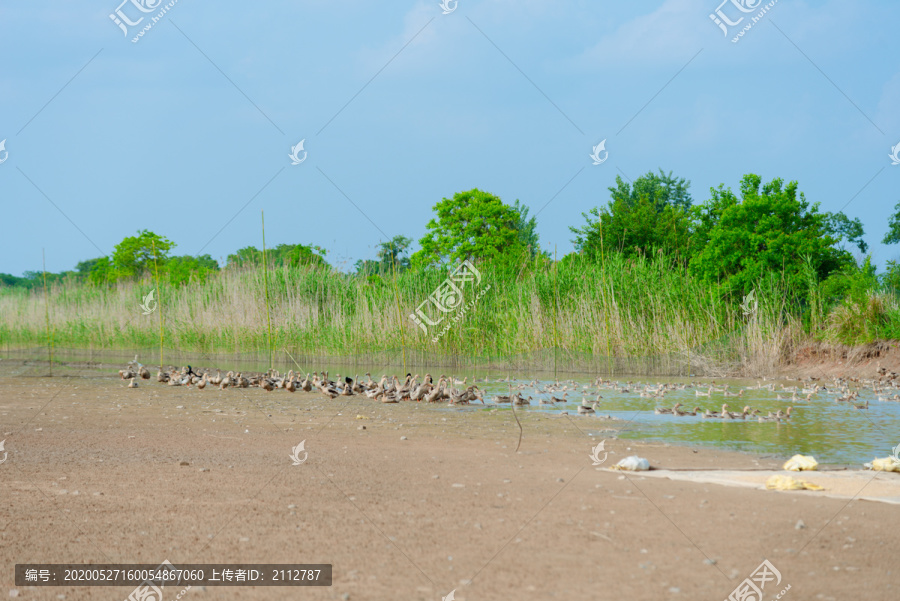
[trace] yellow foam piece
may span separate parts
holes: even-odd
[[[789,459],[783,466],[783,470],[794,471],[816,470],[818,463],[813,456],[804,456],[798,454]]]
[[[765,484],[767,489],[774,490],[812,490],[816,491],[825,489],[823,487],[801,480],[796,479],[790,476],[777,474],[771,476],[767,479]]]
[[[892,457],[883,458],[875,459],[870,463],[865,464],[865,467],[876,471],[895,472],[900,472],[900,461]]]

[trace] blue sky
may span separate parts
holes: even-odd
[[[299,243],[323,245],[332,264],[346,268],[359,258],[373,258],[376,243],[398,234],[420,239],[439,199],[476,187],[532,207],[543,246],[562,255],[572,250],[570,226],[583,223],[581,213],[606,202],[617,173],[632,179],[658,167],[691,180],[695,201],[707,200],[709,188],[723,183],[735,189],[745,172],[798,181],[808,200],[862,219],[877,264],[900,257],[900,247],[879,245],[894,205],[900,201],[900,169],[887,156],[900,140],[900,67],[895,52],[900,3],[886,1],[832,2],[779,1],[735,44],[709,19],[720,0],[633,1],[462,0],[445,16],[437,0],[378,2],[327,0],[204,3],[180,0],[135,44],[130,40],[163,6],[145,15],[130,0],[120,8],[131,21],[146,17],[125,35],[110,18],[121,0],[5,3],[0,9],[0,133],[9,154],[0,152],[0,203],[4,225],[0,239],[0,271],[17,274],[40,267],[43,248],[49,272],[73,268],[77,261],[106,254],[124,237],[146,227],[177,242],[176,254],[210,253],[217,260],[246,245],[261,246],[260,210],[266,210],[266,244]],[[592,165],[591,148],[606,138],[606,162]],[[307,159],[293,166],[288,154],[302,138]],[[743,14],[729,1],[720,10],[733,21]],[[735,34],[758,10],[730,31]]]

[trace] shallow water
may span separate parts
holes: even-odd
[[[803,394],[798,401],[777,400],[777,394],[790,398],[790,392],[747,389],[758,384],[757,380],[716,378],[716,386],[728,384],[733,392],[745,389],[741,398],[725,398],[722,392],[713,391],[711,397],[696,397],[695,388],[671,391],[662,398],[643,398],[638,395],[644,386],[667,382],[679,383],[702,382],[702,392],[711,380],[691,378],[617,378],[630,392],[621,392],[591,384],[600,374],[559,374],[535,372],[516,374],[491,370],[477,370],[477,375],[469,368],[466,373],[452,374],[459,379],[467,376],[469,385],[475,380],[489,406],[509,408],[509,404],[494,405],[490,400],[494,395],[519,390],[524,397],[533,397],[531,406],[517,407],[519,411],[555,414],[567,411],[583,430],[597,434],[610,423],[595,416],[578,416],[576,410],[583,398],[594,402],[598,393],[602,396],[597,411],[597,415],[609,415],[629,425],[620,437],[692,445],[699,445],[787,457],[796,454],[813,455],[820,463],[859,466],[876,457],[890,456],[893,447],[900,445],[900,402],[880,402],[871,388],[859,390],[859,398],[853,402],[836,402],[830,381],[819,381],[830,390],[818,393],[807,403]],[[654,407],[670,408],[680,401],[687,412],[697,406],[717,413],[726,402],[731,412],[740,412],[745,405],[761,410],[762,415],[792,406],[794,415],[789,421],[759,423],[755,417],[742,420],[705,419],[698,416],[655,415]],[[263,358],[224,358],[166,353],[170,360],[205,367],[217,366],[223,369],[248,372],[265,370],[269,363]],[[331,378],[341,375],[361,376],[368,370],[376,380],[384,373],[403,375],[402,366],[335,364],[304,367],[289,360],[275,364],[281,370],[327,369]],[[101,362],[108,365],[123,364],[134,357],[134,351],[107,351],[57,350],[54,357],[65,362]],[[9,359],[44,359],[47,353],[36,350],[2,354]],[[568,391],[566,404],[538,405],[540,398],[561,397]],[[417,366],[412,373],[450,374],[446,367],[429,368]],[[798,386],[798,381],[776,380],[776,388]],[[549,386],[568,387],[551,393],[537,392],[533,381],[541,391]],[[870,408],[861,411],[853,406],[867,401]],[[105,366],[100,373],[111,374],[116,370]],[[480,410],[483,405],[475,404],[463,410]],[[880,395],[890,396],[900,391],[893,390]],[[147,366],[156,364],[148,357]],[[446,405],[436,405],[436,411]]]

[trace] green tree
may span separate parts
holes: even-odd
[[[569,227],[576,236],[573,240],[576,250],[590,257],[597,257],[602,250],[615,250],[627,256],[647,254],[656,249],[669,253],[678,253],[687,258],[692,226],[691,206],[692,199],[688,191],[690,182],[682,178],[677,178],[660,170],[658,174],[651,172],[639,177],[630,185],[620,177],[616,176],[616,186],[608,188],[612,198],[606,207],[596,207],[582,214],[587,224],[581,227]]]
[[[882,241],[883,244],[895,244],[900,242],[900,203],[895,204],[895,212],[890,218],[888,225],[888,231]]]
[[[116,278],[113,263],[109,257],[103,257],[93,260],[88,276],[88,280],[94,285],[106,284],[114,282]]]
[[[418,266],[430,266],[455,261],[471,260],[476,261],[489,261],[505,264],[518,261],[527,254],[526,248],[520,237],[519,224],[522,213],[503,203],[500,198],[484,191],[474,189],[454,194],[452,199],[444,198],[433,207],[436,215],[427,225],[428,232],[419,242],[421,249],[412,256],[412,264]]]
[[[266,254],[270,265],[279,266],[285,265],[289,266],[312,265],[324,266],[328,264],[323,260],[328,251],[318,246],[297,244],[280,244],[275,247],[267,250]],[[262,265],[263,252],[252,245],[238,250],[236,253],[228,255],[227,260],[228,267],[241,267],[247,265]]]
[[[826,231],[832,236],[836,238],[839,242],[845,240],[849,243],[856,245],[861,254],[866,254],[868,247],[867,243],[863,240],[864,232],[863,225],[859,218],[851,220],[842,212],[836,213],[824,213],[825,217]]]
[[[413,240],[401,235],[397,235],[388,242],[380,242],[376,254],[377,260],[358,260],[355,264],[357,273],[368,275],[390,273],[394,270],[401,272],[407,269],[410,265],[410,259],[406,255]]]
[[[165,238],[147,230],[140,230],[137,236],[127,237],[114,247],[112,260],[117,278],[123,278],[140,276],[146,271],[150,271],[156,267],[163,268],[168,258],[168,251],[175,247],[175,243]]]
[[[187,283],[194,279],[201,281],[205,280],[212,273],[219,271],[219,265],[210,255],[206,254],[198,257],[188,255],[171,257],[167,262],[165,267],[165,271],[171,284],[175,285]]]
[[[528,250],[531,259],[539,255],[549,258],[549,254],[545,251],[541,251],[540,246],[539,236],[537,232],[537,221],[535,216],[528,218],[529,208],[517,199],[512,207],[518,214],[516,226],[518,232],[519,242]]]
[[[691,269],[709,282],[721,282],[726,292],[746,294],[763,278],[772,272],[783,274],[784,279],[798,291],[805,290],[804,260],[808,257],[820,281],[853,260],[848,251],[834,248],[838,240],[830,234],[827,216],[818,211],[818,204],[810,205],[794,181],[783,187],[782,179],[774,179],[760,189],[761,177],[749,173],[742,178],[740,199],[723,185],[711,190],[711,198],[698,209],[698,223],[693,236],[697,251],[690,260]]]
[[[96,258],[83,261],[76,264],[76,272],[81,276],[87,277],[102,258]]]

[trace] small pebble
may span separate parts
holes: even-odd
[[[409,439],[405,436],[401,436],[400,439],[401,440],[407,440]]]
[[[455,483],[451,485],[454,488],[464,488],[465,486],[464,484],[460,483]]]
[[[200,468],[199,472],[208,472],[210,471],[209,468]]]
[[[799,519],[795,525],[795,530],[800,530],[806,528],[806,526],[802,519],[800,521]]]
[[[290,504],[289,506],[288,504],[288,509],[294,509],[298,506],[295,504]]]
[[[705,559],[704,562],[705,564],[710,565],[716,565],[717,563],[717,561],[713,559]]]
[[[10,597],[14,598],[18,597],[19,593],[20,592],[16,589],[10,589],[9,594]]]
[[[360,427],[359,425],[357,429],[361,431],[364,430],[366,430],[366,426],[362,425]]]
[[[185,461],[181,461],[179,465],[182,466],[188,466],[190,465],[189,462]]]

